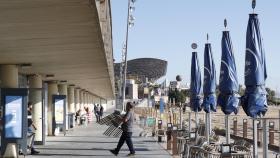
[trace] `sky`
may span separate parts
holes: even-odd
[[[200,62],[200,67],[203,67],[203,58],[204,46],[207,41],[206,34],[209,33],[209,41],[212,45],[212,49],[217,73],[217,79],[219,78],[221,57],[221,45],[222,31],[224,31],[224,20],[226,17],[232,41],[236,61],[239,84],[244,84],[245,51],[246,35],[249,13],[252,13],[251,0],[137,0],[135,4],[135,10],[133,14],[135,18],[135,26],[129,29],[128,48],[128,59],[148,57],[162,59],[168,61],[168,67],[166,77],[169,81],[175,80],[176,75],[181,75],[184,83],[190,83],[191,59],[191,44],[195,42],[199,45],[197,50]],[[260,28],[264,43],[264,48],[266,53],[268,77],[266,85],[274,90],[280,91],[280,24],[280,0],[257,0],[255,13],[259,14]],[[125,40],[126,29],[127,7],[128,0],[111,0],[113,35],[113,51],[116,62],[121,62],[122,47]]]

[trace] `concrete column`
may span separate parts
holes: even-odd
[[[96,104],[100,104],[100,101],[98,97],[96,95],[94,98],[94,101]]]
[[[81,105],[80,103],[80,109],[83,114],[84,110],[84,89],[83,89],[79,92],[81,92],[80,95],[80,101]]]
[[[42,108],[42,77],[39,75],[32,75],[28,77],[29,83],[29,87],[32,88],[39,88],[37,89],[31,89],[29,95],[29,101],[33,103],[32,114],[32,116],[33,122],[37,129],[36,132],[35,137],[35,141],[39,141],[41,142],[43,137],[43,133],[42,110],[43,106]]]
[[[61,84],[58,84],[58,89],[59,95],[66,95],[67,98],[67,84],[63,83],[59,83]],[[66,100],[67,100],[67,99],[66,98]]]
[[[88,93],[88,105],[90,109],[91,107],[92,104],[91,103],[91,95],[92,94]]]
[[[61,83],[59,84],[58,85],[58,89],[59,95],[66,95],[66,130],[68,130],[69,129],[68,116],[69,111],[68,106],[69,108],[68,103],[68,98],[67,93],[68,95],[67,88],[67,84],[65,83]]]
[[[86,89],[83,93],[83,98],[84,104],[84,108],[87,107],[87,99],[86,98],[87,94]]]
[[[94,97],[91,93],[91,101],[92,111],[94,108]]]
[[[83,94],[84,102],[84,107],[85,109],[88,105],[87,96],[87,91],[84,91],[84,96]]]
[[[88,93],[88,105],[90,108],[90,110],[92,106],[91,95],[92,94]]]
[[[66,114],[67,114],[69,110],[68,107],[69,107],[68,104],[68,98],[67,93],[68,95],[67,91],[68,93],[67,88],[67,84],[65,83],[61,83],[59,84],[58,85],[58,91],[59,95],[66,95]]]
[[[95,96],[91,95],[91,102],[93,108],[94,106],[94,97]]]
[[[75,88],[74,92],[75,104],[75,112],[77,112],[80,108],[80,88]]]
[[[69,115],[70,113],[72,114],[67,116],[71,118],[67,120],[70,120],[71,119],[69,126],[70,124],[70,128],[73,128],[75,125],[75,118],[73,114],[75,114],[75,102],[74,93],[75,85],[69,85],[68,88],[68,96],[67,94],[68,102],[68,111]]]
[[[89,106],[89,94],[90,93],[86,92],[86,104],[88,108]]]
[[[88,91],[87,95],[88,105],[89,109],[91,106],[90,97],[90,93]]]
[[[0,87],[3,88],[18,88],[18,67],[15,65],[0,65],[0,80],[1,78]]]
[[[53,112],[54,108],[53,110],[52,96],[55,95],[59,94],[58,93],[58,89],[57,82],[55,81],[52,81],[48,82],[48,113],[47,111],[48,115],[47,117],[48,119],[48,134],[49,136],[53,136],[54,135],[53,130],[54,126],[53,128],[53,123],[54,119]]]
[[[68,100],[68,107],[69,113],[75,113],[75,101],[74,92],[75,88],[74,85],[69,85],[68,88],[68,96],[67,94]]]
[[[91,109],[92,111],[94,106],[93,105],[93,97],[91,93],[90,96],[90,103]]]
[[[82,112],[83,100],[83,96],[82,98],[83,92],[82,88],[81,90],[80,88],[79,95],[79,108]]]
[[[82,89],[80,89],[79,92],[79,108],[78,106],[79,110],[81,110],[82,104]]]
[[[0,87],[3,88],[18,88],[18,67],[15,65],[0,65]],[[8,143],[5,151],[3,157],[17,157],[17,147],[16,143]]]

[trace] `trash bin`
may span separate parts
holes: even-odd
[[[82,115],[80,118],[80,124],[82,125],[86,125],[87,123],[86,119],[86,115]]]
[[[69,128],[73,128],[74,126],[74,113],[68,113],[68,126]]]

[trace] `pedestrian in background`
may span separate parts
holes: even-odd
[[[31,143],[28,143],[28,147],[31,151],[31,155],[37,154],[40,152],[36,150],[35,151],[34,145],[35,131],[33,130],[37,130],[37,129],[33,122],[32,117],[32,106],[33,106],[31,102],[28,102],[28,114],[27,118],[28,122],[27,139],[30,141],[27,141]]]
[[[102,105],[100,105],[100,119],[101,119],[103,115],[104,109]]]
[[[98,103],[95,107],[94,105],[94,110],[96,118],[96,122],[99,122],[100,120],[100,106]]]

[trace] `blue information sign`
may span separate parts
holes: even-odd
[[[5,138],[22,138],[22,117],[23,113],[22,109],[23,105],[23,97],[21,96],[5,96]]]

